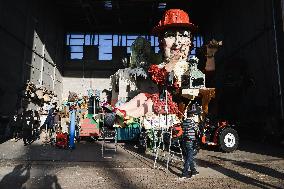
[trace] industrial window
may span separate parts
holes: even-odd
[[[67,44],[69,48],[70,52],[70,59],[82,59],[83,57],[83,52],[84,38],[85,40],[84,35],[76,34],[69,34],[71,35],[67,35]]]
[[[202,36],[198,36],[198,35],[194,37],[193,42],[193,47],[190,53],[190,57],[197,55],[196,54],[196,48],[198,48],[202,46],[203,44],[203,37]]]
[[[127,53],[130,54],[131,52],[130,48],[135,39],[140,35],[121,35],[115,34],[111,35],[93,34],[67,34],[66,39],[67,39],[66,44],[70,51],[69,58],[73,60],[75,59],[82,60],[83,58],[84,50],[83,45],[94,46],[98,46],[99,55],[98,60],[112,60],[112,47],[120,46],[123,47],[127,47]],[[158,37],[147,35],[142,35],[146,39],[151,42],[151,45],[156,54],[159,52],[159,46]],[[194,46],[190,54],[192,56],[196,54],[196,47],[200,47],[203,43],[203,38],[200,36],[195,37],[193,42]]]

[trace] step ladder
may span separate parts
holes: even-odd
[[[161,166],[157,167],[157,162],[158,160],[162,161],[166,161],[166,170],[168,170],[169,164],[170,162],[179,161],[184,161],[183,157],[182,150],[179,140],[177,138],[173,138],[172,135],[172,127],[167,130],[161,130],[160,134],[157,136],[158,140],[158,144],[156,149],[154,165],[154,168],[160,168]]]
[[[154,147],[153,149],[155,153],[154,168],[161,168],[161,166],[157,166],[157,162],[158,160],[163,161],[167,160],[166,159],[166,154],[165,150],[166,148],[164,138],[164,136],[166,132],[163,128],[160,130],[155,130],[154,133]],[[157,141],[157,142],[155,141],[156,139]],[[156,144],[157,143],[159,144]]]
[[[173,143],[173,131],[174,125],[170,126],[169,123],[168,114],[169,116],[168,101],[168,92],[169,91],[165,90],[165,100],[166,104],[164,108],[165,112],[166,112],[165,117],[166,121],[165,126],[167,127],[161,127],[161,129],[160,136],[158,133],[158,145],[156,149],[155,159],[154,164],[154,168],[157,168],[157,162],[158,158],[161,158],[161,160],[165,160],[166,158],[166,170],[168,170],[169,164],[169,162],[173,160],[175,156],[176,153],[171,149],[177,145]],[[180,151],[178,152],[182,155],[182,151],[179,142],[178,142],[177,146],[179,149]],[[181,159],[183,159],[183,158],[181,155]],[[171,119],[173,119],[172,116]]]
[[[172,138],[170,149],[170,156],[171,154],[169,161],[173,162],[176,161],[182,161],[182,162],[184,161],[183,154],[179,139],[177,138]]]
[[[102,157],[105,158],[112,158],[112,156],[105,156],[105,152],[108,151],[112,151],[117,152],[117,130],[116,128],[113,130],[106,127],[102,127],[101,129],[102,143],[101,147]],[[110,147],[109,148],[110,144],[114,144],[114,147]]]
[[[174,160],[179,161],[184,161],[182,151],[182,149],[179,141],[178,138],[173,138],[173,132],[175,127],[173,126],[169,128],[169,132],[166,133],[169,135],[169,142],[168,151],[167,162],[166,167],[168,171],[169,164],[170,162],[174,162]],[[177,150],[179,151],[174,151]]]

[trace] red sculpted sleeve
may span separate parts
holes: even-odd
[[[164,68],[160,68],[156,65],[151,65],[148,70],[149,74],[151,78],[156,84],[160,85],[164,85],[168,74],[167,70],[163,67]]]

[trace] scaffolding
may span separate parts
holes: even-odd
[[[168,170],[169,166],[170,163],[176,161],[183,161],[183,158],[182,149],[178,138],[174,138],[172,133],[174,128],[172,127],[171,127],[167,129],[162,129],[156,132],[153,133],[157,134],[153,137],[156,138],[158,142],[158,144],[154,144],[154,148],[153,148],[155,153],[154,168],[161,168],[161,166],[157,166],[159,160],[162,161],[166,162],[166,170]],[[154,143],[156,143],[155,140]]]
[[[166,170],[168,170],[170,161],[179,160],[183,161],[182,149],[181,148],[179,140],[173,137],[174,125],[169,126],[169,122],[168,117],[169,113],[168,108],[168,94],[167,90],[165,90],[165,94],[166,98],[165,97],[166,103],[165,107],[166,117],[166,127],[159,127],[162,129],[158,131],[156,133],[154,129],[154,137],[153,135],[154,145],[155,157],[154,164],[154,168],[160,168],[160,166],[157,166],[157,162],[159,158],[161,161],[166,160]],[[158,145],[155,144],[155,139],[158,139]],[[182,156],[180,158],[176,158],[177,154],[178,155]],[[174,151],[173,149],[177,149],[180,151],[178,152]],[[172,142],[175,140],[177,140],[177,142]]]

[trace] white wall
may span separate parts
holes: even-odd
[[[81,93],[82,95],[87,96],[87,90],[89,89],[98,90],[103,91],[101,90],[107,89],[107,91],[110,87],[110,82],[109,78],[81,78],[63,77],[63,89],[62,98],[63,100],[68,98],[68,95],[69,91],[78,93],[79,94]]]

